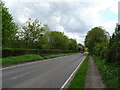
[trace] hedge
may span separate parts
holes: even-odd
[[[78,51],[74,51],[70,50],[72,51],[68,50],[60,50],[46,49],[28,49],[14,48],[5,48],[3,49],[2,50],[2,57],[15,56],[23,55],[28,54],[37,54],[43,56],[43,55],[54,54],[67,53],[73,53]]]

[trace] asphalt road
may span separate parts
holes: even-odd
[[[39,61],[33,62],[35,63],[26,64],[19,66],[18,66],[11,68],[3,69],[2,72],[3,77],[2,78],[2,84],[3,88],[61,88],[62,86],[79,64],[85,57],[84,55],[80,54],[74,54],[76,55],[72,55],[60,57],[47,60]]]

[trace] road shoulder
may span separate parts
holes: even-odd
[[[89,61],[88,68],[86,76],[86,79],[85,88],[105,88],[105,85],[104,85],[98,70],[93,61],[93,59],[90,55]]]

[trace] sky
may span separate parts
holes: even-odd
[[[22,25],[29,19],[27,18],[38,19],[41,23],[45,24],[49,24],[47,25],[49,26],[51,31],[59,31],[64,32],[64,34],[71,38],[75,39],[78,43],[80,43],[84,44],[85,35],[86,36],[88,31],[97,26],[102,26],[104,30],[105,29],[111,36],[114,31],[116,24],[118,21],[118,4],[119,0],[2,0],[4,1],[7,8],[9,8],[9,12],[11,13],[13,17],[15,22],[21,26]]]

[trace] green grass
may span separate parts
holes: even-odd
[[[32,54],[28,54],[24,55],[18,56],[3,58],[2,61],[2,65],[4,66],[8,65],[21,63],[26,62],[35,61],[36,60],[40,60],[45,59],[43,57],[38,55]]]
[[[65,54],[55,54],[57,55],[52,55],[44,56],[45,59],[53,58],[61,56],[65,56]]]
[[[46,59],[53,58],[63,56],[75,54],[76,53],[67,53],[65,54],[56,54],[44,56],[42,56]]]
[[[0,65],[2,62],[2,66],[7,66],[21,63],[34,61],[39,60],[47,59],[52,58],[63,56],[75,54],[76,53],[67,53],[65,54],[57,54],[53,55],[41,56],[34,54],[29,54],[18,56],[14,56],[0,59]]]
[[[89,56],[87,56],[85,60],[78,71],[77,72],[75,76],[71,82],[69,88],[67,89],[71,89],[74,88],[72,89],[77,88],[81,89],[79,88],[83,89],[85,85],[86,75],[87,70],[88,66],[88,62]]]
[[[118,88],[118,83],[119,85],[118,80],[119,82],[118,78],[118,74],[119,76],[118,71],[120,71],[120,66],[119,68],[118,63],[105,63],[105,60],[101,60],[99,57],[95,56],[93,56],[94,61],[96,65],[99,70],[101,75],[104,82],[108,89],[109,88]]]

